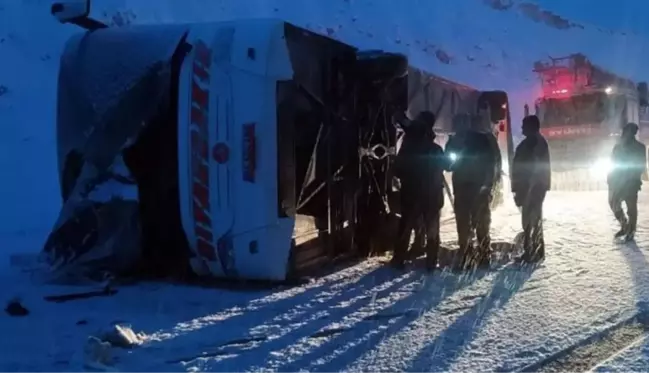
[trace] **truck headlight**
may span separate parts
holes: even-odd
[[[451,152],[450,152],[448,156],[451,161],[451,162],[455,162],[459,157],[458,157],[457,153]]]
[[[590,168],[590,172],[592,176],[599,177],[606,177],[613,168],[613,165],[609,158],[601,158],[593,164]]]

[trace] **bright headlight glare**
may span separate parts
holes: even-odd
[[[449,155],[450,160],[453,162],[454,162],[458,159],[458,155],[455,153],[454,152],[450,152]]]
[[[604,176],[608,175],[609,172],[613,169],[613,165],[609,158],[602,158],[597,161],[590,167],[590,171],[593,176],[601,177]]]

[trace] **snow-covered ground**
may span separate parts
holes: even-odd
[[[0,328],[6,337],[0,340],[0,370],[13,371],[56,370],[82,370],[82,352],[87,336],[114,322],[130,323],[136,332],[146,333],[146,344],[129,351],[117,351],[117,369],[129,371],[171,371],[176,370],[247,371],[251,370],[308,371],[511,371],[527,366],[620,322],[643,310],[649,300],[648,225],[649,194],[641,195],[641,219],[636,245],[616,245],[611,238],[615,228],[603,193],[550,193],[546,205],[547,261],[534,271],[509,265],[496,271],[468,276],[446,273],[427,275],[419,271],[396,272],[373,260],[342,270],[304,286],[262,291],[232,291],[150,283],[121,287],[116,295],[61,303],[44,302],[42,296],[65,292],[72,289],[33,286],[26,282],[26,275],[5,274],[0,292],[2,300],[18,295],[31,313],[23,318],[0,317]],[[497,240],[512,241],[519,225],[519,213],[510,205],[495,212],[493,231]],[[454,240],[452,225],[443,227],[444,240]]]
[[[644,336],[631,345],[626,349],[617,354],[609,360],[604,362],[601,366],[596,367],[594,371],[599,373],[610,372],[644,372],[649,371],[649,338]]]

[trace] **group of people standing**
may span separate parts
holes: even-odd
[[[440,214],[444,204],[445,172],[452,172],[453,200],[459,247],[455,269],[463,270],[490,266],[491,252],[490,228],[491,224],[491,206],[496,186],[501,181],[502,161],[496,137],[491,130],[474,125],[481,118],[468,116],[469,125],[449,139],[444,149],[434,142],[435,134],[433,129],[436,119],[433,113],[424,111],[411,121],[403,115],[398,119],[405,131],[402,145],[395,161],[395,176],[401,181],[401,213],[392,265],[401,268],[406,262],[421,253],[419,248],[423,246],[426,257],[426,266],[430,271],[437,267],[440,244]],[[516,205],[521,209],[524,253],[519,260],[525,263],[535,263],[545,259],[545,245],[542,226],[544,201],[551,184],[551,164],[548,143],[540,132],[540,122],[538,116],[530,115],[523,118],[522,131],[525,138],[516,148],[511,169],[511,188]],[[647,178],[646,165],[647,161],[646,146],[635,138],[639,129],[636,123],[629,123],[624,126],[619,140],[612,151],[611,162],[613,166],[607,177],[609,207],[622,227],[614,236],[629,241],[634,239],[638,214],[638,195],[643,178]],[[412,250],[408,251],[412,230],[418,233]],[[626,203],[626,215],[621,206]]]
[[[454,267],[459,270],[486,267],[490,266],[491,250],[490,228],[491,224],[491,207],[496,187],[501,181],[502,161],[496,137],[491,130],[472,125],[481,119],[469,116],[469,126],[449,139],[444,149],[434,142],[435,136],[433,129],[436,118],[431,112],[422,112],[412,122],[404,117],[398,119],[405,131],[402,145],[395,161],[395,174],[401,183],[401,216],[393,258],[391,264],[396,267],[403,267],[406,261],[419,254],[416,243],[410,253],[408,249],[412,231],[420,228],[420,235],[425,235],[426,266],[430,271],[437,267],[440,244],[440,216],[444,203],[444,172],[452,172],[453,207],[457,229],[459,248]],[[551,183],[550,158],[548,144],[540,132],[540,120],[534,115],[524,118],[522,128],[525,138],[516,149],[511,170],[511,185],[516,205],[521,207],[524,253],[520,260],[532,263],[541,261],[546,256],[542,225],[542,209],[544,200]],[[418,238],[419,243],[425,239]]]

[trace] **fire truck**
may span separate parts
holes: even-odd
[[[633,81],[610,72],[594,64],[584,54],[573,54],[567,57],[551,58],[547,61],[536,61],[533,71],[538,75],[541,86],[541,96],[535,102],[535,112],[541,123],[541,132],[548,141],[552,162],[553,189],[564,190],[583,190],[600,189],[605,187],[606,176],[611,167],[610,154],[624,124],[631,122],[637,123],[641,129],[641,136],[645,136],[649,123],[647,113],[647,84],[643,82],[636,85]],[[529,114],[529,106],[525,106],[525,115]]]

